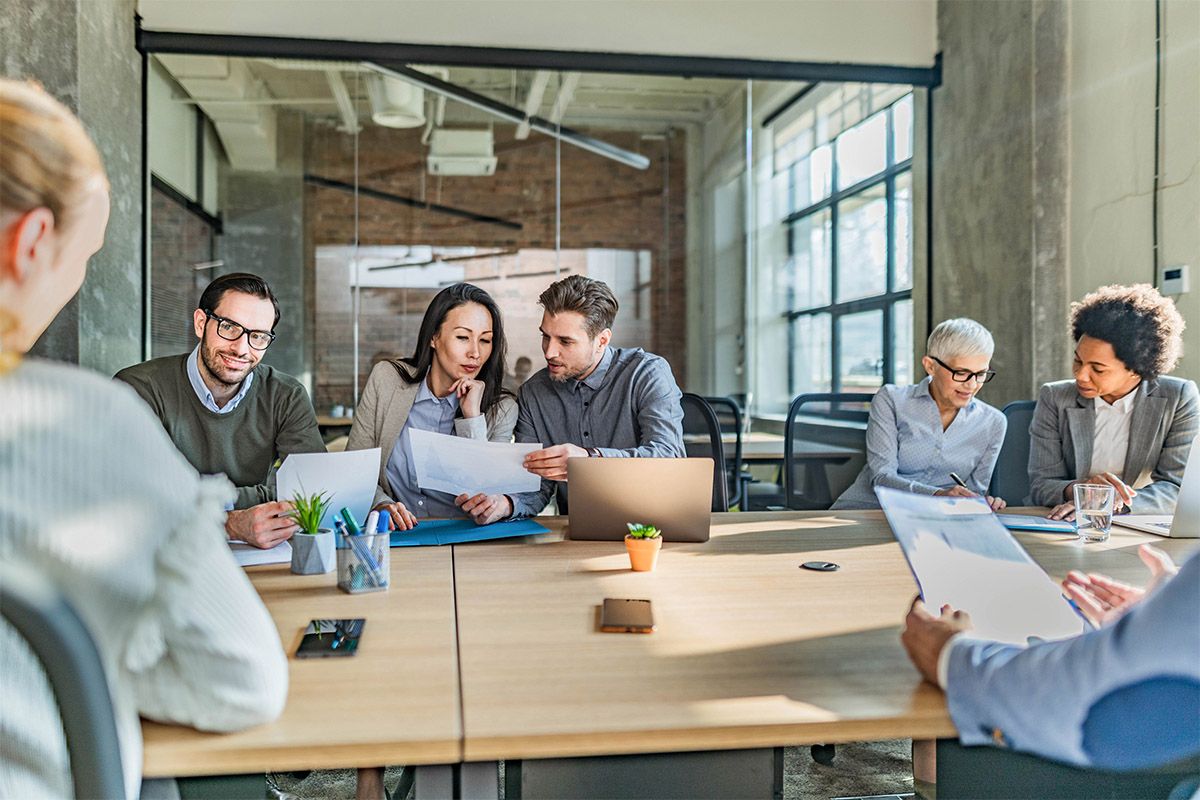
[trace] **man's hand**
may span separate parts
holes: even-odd
[[[993,511],[1001,511],[1007,507],[1007,503],[1004,499],[997,497],[987,496],[986,499],[989,505]]]
[[[937,667],[940,654],[949,639],[956,634],[971,629],[970,616],[965,612],[955,610],[948,605],[942,606],[940,617],[933,617],[919,597],[914,601],[905,621],[905,629],[901,635],[901,641],[914,665],[926,680],[937,686]]]
[[[1073,502],[1063,503],[1053,507],[1047,515],[1047,518],[1054,520],[1074,521],[1075,517],[1075,506]]]
[[[938,490],[935,494],[939,496],[972,497],[978,496],[969,489],[961,486],[956,485],[954,486]]]
[[[483,395],[486,388],[485,382],[464,377],[457,380],[450,387],[451,391],[458,396],[460,407],[465,418],[471,418],[480,416]]]
[[[415,527],[418,523],[416,516],[411,513],[402,502],[387,502],[376,505],[373,510],[377,511],[381,514],[388,514],[391,520],[393,529],[399,531],[406,531]]]
[[[486,525],[510,517],[514,511],[511,500],[507,495],[501,494],[490,495],[482,494],[470,495],[465,493],[455,497],[455,504],[472,518],[477,525]]]
[[[549,480],[562,481],[567,481],[567,458],[588,457],[587,451],[583,448],[573,444],[563,444],[549,447],[529,454],[525,457],[523,465],[526,470]]]
[[[1179,570],[1168,554],[1157,548],[1147,544],[1139,546],[1139,555],[1151,572],[1151,580],[1145,588],[1136,587],[1100,574],[1085,574],[1072,570],[1062,583],[1065,592],[1094,624],[1100,626],[1113,622],[1139,602],[1160,583],[1176,574]]]
[[[269,549],[290,538],[299,529],[295,522],[289,515],[293,508],[292,502],[277,501],[257,505],[248,509],[228,511],[225,526],[229,538],[241,541],[262,549]]]

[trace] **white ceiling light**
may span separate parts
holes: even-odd
[[[377,125],[394,128],[412,128],[424,125],[426,120],[423,89],[409,82],[374,74],[364,76],[372,112],[372,119]]]

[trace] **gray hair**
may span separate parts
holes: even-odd
[[[983,325],[969,318],[955,318],[946,320],[937,325],[929,337],[927,343],[927,355],[944,361],[954,357],[982,355],[990,358],[994,352],[994,343],[992,335]]]

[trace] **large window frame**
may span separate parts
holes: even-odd
[[[895,160],[895,107],[907,98],[912,103],[913,94],[909,93],[863,119],[859,124],[864,125],[879,114],[886,114],[885,165],[884,170],[845,188],[839,188],[838,146],[842,133],[831,141],[831,192],[827,197],[791,212],[781,221],[786,229],[787,257],[790,270],[796,256],[795,237],[799,224],[824,212],[829,212],[829,303],[790,308],[781,315],[788,321],[787,333],[788,351],[793,354],[797,345],[797,320],[828,315],[830,321],[829,372],[831,393],[843,392],[842,377],[840,320],[850,315],[870,311],[882,311],[882,384],[895,383],[895,309],[900,302],[912,300],[911,253],[910,258],[910,282],[908,288],[896,289],[896,181],[905,174],[909,175],[910,209],[912,201],[912,146],[908,157],[900,161]],[[886,204],[886,246],[885,293],[839,302],[839,211],[846,202],[863,196],[880,185],[884,185],[884,197]],[[780,168],[788,171],[788,208],[795,207],[797,159]],[[795,360],[787,358],[788,391],[791,396],[798,394]],[[910,226],[909,241],[911,247],[912,231]],[[908,222],[912,226],[911,209]],[[912,376],[903,376],[906,383]]]

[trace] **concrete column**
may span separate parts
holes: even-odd
[[[78,297],[67,306],[33,348],[33,355],[82,364],[108,374],[141,360],[143,292],[141,263],[143,198],[142,150],[141,57],[135,50],[135,0],[59,0],[31,3],[26,0],[0,0],[0,50],[5,77],[34,79],[78,114],[98,146],[110,178],[112,207],[104,248],[89,263],[88,275]]]
[[[1067,250],[1068,230],[1067,201],[1069,126],[1065,102],[1069,80],[1067,6],[1059,0],[943,0],[938,5],[939,36],[943,49],[943,85],[931,93],[934,107],[933,154],[933,321],[967,315],[987,326],[997,339],[994,367],[1000,373],[984,392],[984,399],[1000,407],[1011,400],[1033,398],[1040,382],[1067,376],[1069,345],[1064,331],[1068,286]]]

